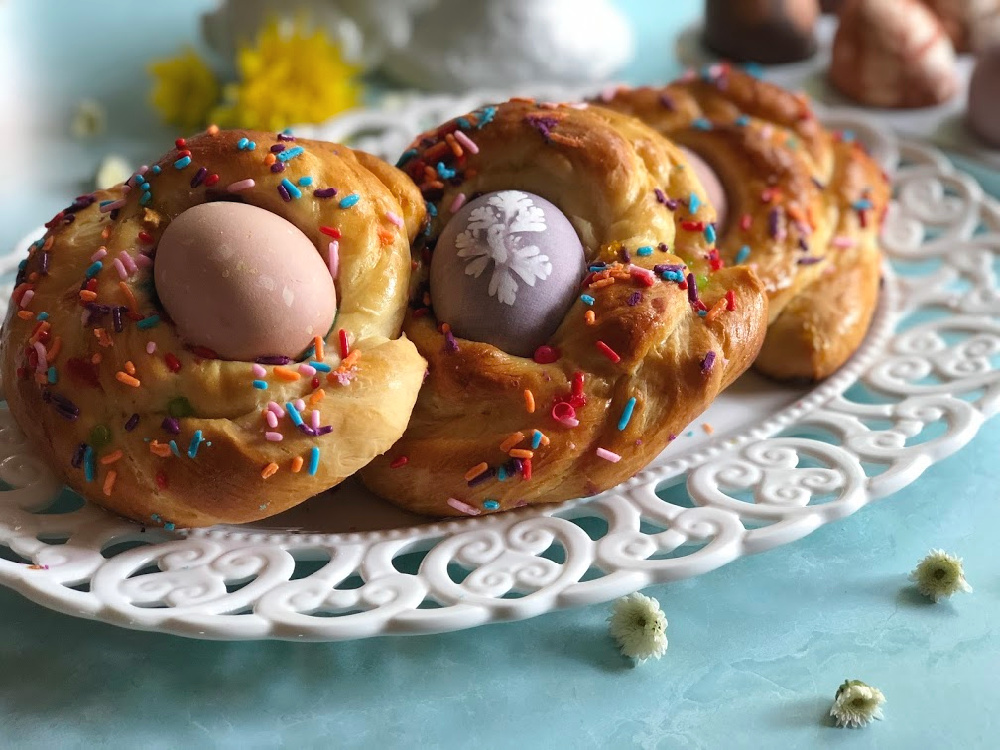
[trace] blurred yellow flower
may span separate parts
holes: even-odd
[[[240,46],[236,60],[240,81],[225,87],[223,103],[212,112],[212,120],[223,127],[238,127],[265,130],[279,130],[297,123],[320,122],[359,103],[360,89],[356,81],[359,68],[345,61],[338,46],[330,41],[323,30],[306,31],[301,24],[273,20],[258,33],[255,46]]]
[[[218,83],[213,73],[191,48],[176,57],[156,61],[150,64],[149,70],[155,81],[150,101],[160,113],[165,121],[186,131],[196,130],[204,125],[212,108],[218,103],[220,91]]]

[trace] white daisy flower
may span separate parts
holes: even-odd
[[[129,163],[122,157],[111,154],[103,159],[99,165],[95,177],[95,188],[100,189],[108,189],[126,181],[132,176],[133,171]]]
[[[102,134],[105,129],[107,118],[106,111],[102,104],[94,100],[84,99],[77,103],[72,114],[70,125],[70,132],[76,138],[83,139]]]
[[[935,549],[919,562],[917,566],[910,575],[910,580],[914,581],[920,593],[932,599],[936,602],[942,598],[947,598],[960,591],[971,593],[972,589],[965,578],[961,559],[942,550]]]
[[[885,702],[885,697],[880,690],[859,680],[847,680],[838,688],[830,713],[838,726],[856,728],[864,726],[874,720],[881,720],[883,716],[881,707]]]
[[[656,599],[636,592],[615,601],[612,606],[612,613],[609,619],[609,633],[619,644],[623,655],[632,658],[639,664],[650,658],[660,659],[666,651],[668,644],[666,634],[667,620]]]

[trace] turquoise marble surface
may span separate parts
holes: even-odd
[[[787,547],[742,560],[696,579],[648,589],[668,613],[670,647],[663,660],[633,669],[606,635],[606,604],[438,636],[387,638],[336,644],[202,642],[114,628],[53,613],[0,588],[0,748],[332,747],[579,748],[989,748],[998,745],[1000,690],[1000,566],[997,553],[1000,423],[990,422],[969,446],[931,469],[913,486]],[[175,134],[159,126],[145,104],[145,59],[172,51],[196,33],[195,13],[212,3],[8,1],[0,4],[0,81],[0,132],[6,151],[0,179],[0,245],[7,247],[84,187],[101,155],[111,149],[137,159],[158,152]],[[621,4],[637,22],[641,53],[625,78],[640,83],[668,78],[679,70],[670,53],[673,36],[699,15],[700,2],[630,0]],[[934,606],[914,593],[905,575],[932,546],[962,554],[974,593]],[[888,698],[885,720],[863,730],[835,730],[825,717],[837,685],[846,678],[861,678],[881,688]],[[66,136],[67,112],[84,96],[104,101],[114,114],[107,135],[88,145]]]

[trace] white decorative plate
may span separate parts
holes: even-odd
[[[894,178],[895,198],[885,226],[886,273],[879,311],[861,351],[837,374],[812,390],[781,387],[748,373],[641,474],[595,498],[499,515],[431,523],[392,508],[350,483],[275,518],[250,526],[169,533],[120,520],[66,492],[25,442],[6,409],[0,415],[0,583],[54,610],[131,627],[212,639],[348,639],[375,635],[455,630],[493,621],[529,617],[558,608],[605,601],[651,584],[698,575],[742,556],[789,543],[915,481],[926,468],[966,444],[997,407],[1000,390],[1000,300],[995,269],[1000,245],[1000,205],[932,148],[897,139],[875,126],[830,113],[828,123],[855,131]],[[391,158],[423,127],[469,110],[491,97],[413,99],[390,112],[362,111],[299,134],[352,142]]]

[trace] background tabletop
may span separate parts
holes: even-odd
[[[742,560],[693,580],[649,588],[668,614],[670,647],[664,659],[634,668],[618,654],[605,629],[609,606],[599,605],[445,635],[385,638],[330,644],[201,642],[126,630],[53,613],[3,588],[0,593],[0,746],[22,748],[123,747],[552,747],[727,748],[796,747],[907,748],[994,747],[1000,732],[1000,635],[1000,578],[994,529],[999,528],[1000,424],[992,422],[972,443],[901,492],[787,547]],[[178,134],[160,124],[147,103],[146,62],[197,38],[197,14],[213,4],[204,0],[163,3],[0,0],[0,134],[5,145],[0,187],[0,247],[7,247],[87,188],[99,159],[110,150],[137,161],[157,155]],[[633,83],[664,81],[679,73],[673,42],[701,14],[698,0],[622,0],[637,29],[638,56],[622,78]],[[905,576],[933,546],[962,555],[974,593],[935,606],[915,593]],[[826,717],[836,687],[847,677],[877,685],[887,696],[885,720],[858,732],[833,728]],[[104,136],[83,143],[68,136],[69,112],[82,97],[101,101],[114,115]]]

